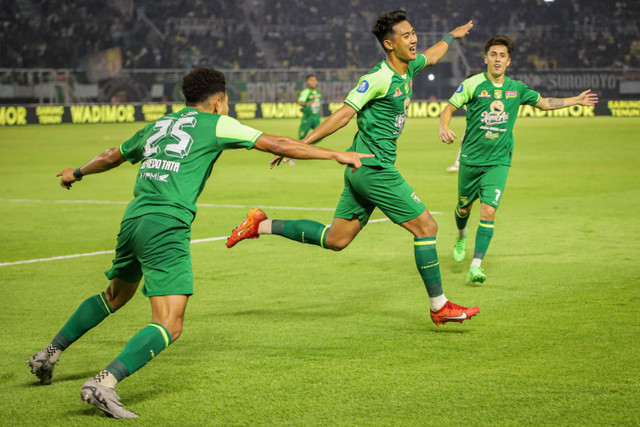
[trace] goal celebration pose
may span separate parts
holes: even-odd
[[[386,216],[413,234],[415,262],[429,296],[431,320],[438,326],[447,322],[461,322],[477,314],[479,307],[466,308],[452,303],[445,297],[442,287],[436,244],[437,225],[421,200],[395,167],[397,142],[403,130],[412,94],[412,80],[424,67],[434,65],[441,59],[454,39],[464,37],[472,27],[471,21],[455,29],[422,54],[417,53],[417,37],[404,11],[393,11],[379,16],[371,32],[376,36],[386,53],[386,60],[379,63],[368,73],[360,78],[358,84],[348,95],[343,106],[331,115],[302,142],[312,144],[342,128],[357,114],[358,131],[349,150],[354,152],[369,153],[376,156],[362,161],[363,167],[355,171],[346,167],[344,174],[345,186],[330,226],[309,220],[269,220],[261,210],[253,209],[242,224],[233,231],[227,242],[229,249],[243,239],[258,237],[262,234],[275,234],[300,242],[338,251],[346,247],[367,223],[375,207],[379,207]],[[282,157],[276,157],[272,162],[272,167],[280,163]]]
[[[504,191],[513,153],[514,141],[512,131],[516,121],[520,105],[531,105],[543,110],[552,110],[576,105],[591,106],[598,102],[598,96],[587,90],[576,96],[565,98],[545,98],[519,81],[511,79],[504,74],[511,62],[511,54],[514,48],[513,41],[506,36],[497,35],[486,41],[484,60],[487,65],[487,71],[473,76],[463,81],[441,114],[439,135],[442,142],[451,144],[457,136],[449,127],[453,113],[466,104],[466,128],[461,148],[458,178],[458,203],[454,213],[457,227],[457,238],[453,251],[454,261],[461,262],[465,257],[467,232],[466,227],[474,200],[480,199],[481,205],[480,221],[477,231],[473,257],[466,282],[481,283],[487,279],[481,264],[487,251],[494,232],[494,218]]]
[[[142,367],[177,339],[181,335],[188,297],[194,293],[190,251],[191,224],[196,214],[196,201],[202,191],[216,161],[223,150],[243,148],[264,151],[299,159],[330,159],[357,169],[367,154],[340,152],[307,145],[287,137],[269,135],[241,124],[227,115],[229,107],[224,74],[213,69],[201,67],[191,71],[181,81],[187,107],[178,112],[167,115],[143,128],[118,148],[110,148],[78,169],[68,168],[59,173],[61,186],[68,189],[85,175],[108,171],[127,161],[133,164],[141,162],[134,189],[134,198],[127,207],[122,221],[112,267],[105,273],[109,281],[107,289],[85,300],[46,347],[28,360],[32,373],[38,377],[43,386],[51,383],[54,368],[62,352],[87,332],[123,306],[133,297],[143,276],[145,277],[142,293],[150,299],[152,315],[150,324],[133,336],[119,355],[93,378],[86,381],[81,389],[81,398],[113,418],[136,418],[137,414],[124,408],[114,389],[116,384]]]

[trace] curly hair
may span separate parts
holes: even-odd
[[[186,105],[191,106],[195,105],[204,101],[212,95],[226,92],[226,80],[223,73],[212,68],[204,67],[199,67],[192,70],[182,78],[182,91],[185,97]]]
[[[387,50],[384,46],[384,40],[391,39],[393,32],[393,27],[399,23],[407,20],[407,16],[405,10],[397,10],[389,12],[382,13],[377,19],[371,31],[376,37],[385,51]]]
[[[510,37],[503,35],[497,35],[492,37],[486,42],[485,47],[485,54],[487,54],[489,50],[492,46],[498,45],[502,45],[507,47],[508,53],[510,57],[514,47],[514,43]]]

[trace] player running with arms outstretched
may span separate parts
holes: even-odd
[[[415,263],[429,295],[431,320],[437,325],[452,321],[459,322],[478,314],[478,307],[466,308],[452,303],[444,296],[436,248],[437,225],[424,204],[395,167],[397,143],[404,126],[412,94],[412,80],[424,67],[435,65],[444,55],[454,40],[465,36],[472,27],[471,21],[455,29],[436,44],[421,54],[417,52],[417,36],[404,11],[393,11],[379,16],[372,30],[386,53],[386,58],[360,79],[357,86],[348,95],[343,106],[329,117],[302,142],[312,144],[342,128],[357,114],[358,131],[349,151],[376,155],[363,161],[363,167],[356,171],[347,167],[344,174],[345,186],[330,226],[309,220],[269,220],[261,210],[255,208],[228,239],[227,246],[231,247],[241,240],[265,234],[275,234],[300,242],[338,251],[344,249],[367,223],[375,207],[379,207],[386,216],[413,234]],[[272,162],[272,167],[283,159],[277,156]]]
[[[552,110],[576,105],[591,106],[598,102],[598,96],[587,90],[576,96],[565,98],[545,98],[519,81],[510,79],[505,74],[511,62],[511,55],[514,45],[511,39],[502,35],[497,35],[486,41],[484,58],[488,71],[473,76],[465,80],[451,98],[441,115],[439,136],[442,142],[451,144],[457,136],[449,127],[453,113],[466,104],[466,127],[461,149],[458,177],[458,203],[454,213],[458,232],[453,252],[455,261],[460,262],[464,259],[466,250],[466,226],[474,200],[479,198],[481,203],[480,222],[477,231],[473,258],[467,277],[467,282],[482,283],[487,279],[481,264],[493,236],[495,214],[503,194],[511,162],[514,144],[512,131],[515,124],[520,105],[531,105],[543,110]]]
[[[78,169],[68,168],[59,173],[61,187],[69,189],[85,175],[108,171],[128,161],[133,164],[141,162],[134,189],[135,198],[128,204],[122,221],[112,268],[105,272],[109,283],[106,290],[86,299],[62,327],[49,345],[28,360],[32,373],[38,377],[42,385],[51,384],[54,368],[62,352],[87,332],[123,306],[133,297],[143,276],[145,280],[141,291],[151,302],[151,323],[132,337],[118,356],[93,378],[86,381],[81,389],[81,398],[113,418],[136,418],[137,414],[124,408],[114,389],[116,384],[142,367],[181,336],[188,297],[194,293],[190,253],[191,224],[196,214],[196,201],[204,187],[214,165],[223,150],[243,148],[264,151],[300,159],[331,159],[357,170],[366,154],[342,152],[313,147],[290,138],[270,135],[243,125],[227,115],[229,109],[224,74],[211,68],[196,68],[183,77],[182,87],[187,107],[147,125],[119,147],[107,150]]]

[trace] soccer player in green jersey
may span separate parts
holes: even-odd
[[[223,73],[205,67],[192,70],[183,78],[182,87],[187,107],[147,125],[119,147],[106,150],[80,168],[68,168],[59,173],[61,186],[68,189],[83,176],[108,171],[127,161],[133,164],[141,162],[134,189],[134,198],[125,209],[112,267],[105,273],[109,281],[107,290],[84,300],[48,346],[27,361],[42,385],[51,384],[53,370],[62,352],[84,334],[127,303],[133,297],[143,276],[145,280],[141,292],[150,299],[152,315],[150,324],[132,337],[118,356],[93,378],[85,382],[81,389],[81,398],[115,418],[136,418],[137,414],[123,408],[114,389],[117,383],[143,366],[177,339],[181,334],[188,297],[193,294],[193,277],[190,258],[190,228],[196,214],[196,200],[202,191],[216,161],[223,150],[241,148],[258,150],[300,159],[331,159],[358,169],[365,154],[341,152],[313,147],[287,137],[269,135],[241,124],[228,116],[228,100]]]
[[[343,106],[331,115],[302,142],[312,144],[342,128],[357,114],[358,131],[349,150],[356,152],[376,155],[363,161],[363,167],[356,171],[346,167],[344,174],[345,186],[331,226],[308,220],[269,220],[261,210],[254,209],[228,239],[227,246],[231,247],[241,240],[265,234],[275,234],[300,242],[338,251],[346,247],[367,223],[376,206],[393,221],[414,235],[414,255],[417,268],[429,295],[431,319],[437,326],[447,322],[460,322],[477,314],[478,307],[467,308],[452,303],[444,296],[436,248],[437,225],[421,200],[395,167],[397,142],[403,130],[412,93],[412,80],[424,67],[435,65],[444,55],[453,41],[466,35],[472,26],[471,21],[455,29],[440,41],[421,54],[417,52],[417,37],[404,11],[393,11],[379,16],[372,30],[386,53],[386,60],[379,63],[368,73],[360,78],[358,84],[348,95]],[[272,162],[272,167],[283,159],[276,157]]]
[[[455,261],[460,262],[464,259],[466,250],[466,226],[473,203],[478,198],[481,203],[480,222],[477,231],[473,258],[467,278],[467,282],[482,283],[487,279],[481,264],[493,236],[495,214],[503,194],[511,162],[514,144],[512,132],[520,105],[531,105],[543,110],[557,109],[576,105],[591,106],[598,102],[598,96],[587,90],[576,96],[565,98],[545,98],[521,82],[506,77],[505,73],[511,62],[511,55],[514,45],[511,39],[502,35],[497,35],[486,41],[484,58],[488,71],[473,76],[463,81],[441,114],[439,135],[442,142],[451,144],[457,136],[449,127],[452,114],[463,105],[467,106],[465,131],[461,149],[458,182],[458,199],[455,216],[458,231],[453,253]]]
[[[298,103],[302,108],[302,114],[303,114],[298,132],[298,139],[303,139],[311,129],[317,128],[320,124],[320,120],[322,104],[322,95],[320,91],[316,89],[317,85],[317,77],[312,74],[307,76],[306,80],[307,88],[302,91],[298,99]]]

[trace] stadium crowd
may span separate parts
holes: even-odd
[[[157,0],[116,0],[109,2],[94,0],[2,0],[0,15],[0,66],[10,68],[75,68],[81,66],[87,55],[112,47],[121,47],[124,68],[187,68],[200,64],[211,64],[224,69],[255,68],[365,68],[383,56],[369,30],[378,12],[389,9],[389,2],[381,0]],[[497,32],[515,37],[517,48],[514,69],[537,69],[640,66],[640,2],[628,0],[598,2],[525,0],[486,0],[481,7],[470,0],[429,2],[408,0],[400,5],[408,11],[412,23],[418,32],[444,33],[469,19],[474,19],[475,28],[463,45],[467,55],[480,55],[484,40]]]

